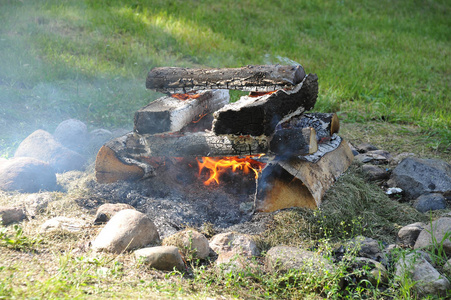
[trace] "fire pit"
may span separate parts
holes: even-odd
[[[315,106],[318,92],[318,77],[314,74],[306,74],[301,66],[270,65],[266,66],[250,66],[234,69],[210,69],[154,68],[147,76],[146,87],[168,94],[152,102],[135,113],[134,131],[106,143],[99,151],[96,161],[96,178],[99,183],[112,183],[124,181],[143,182],[147,185],[164,186],[186,195],[198,194],[201,202],[208,192],[218,193],[235,199],[229,205],[242,206],[246,203],[253,203],[250,211],[271,211],[296,206],[315,208],[320,206],[324,193],[349,166],[353,156],[347,144],[337,134],[339,127],[338,116],[333,113],[304,113]],[[241,97],[236,103],[229,103],[229,89],[250,91],[249,95]]]

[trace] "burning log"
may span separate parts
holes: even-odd
[[[192,69],[172,67],[162,67],[152,69],[148,74],[146,81],[146,87],[163,93],[186,93],[192,91],[210,89],[233,89],[247,91],[257,91],[266,92],[281,89],[288,89],[292,88],[303,80],[306,74],[302,66],[263,65],[261,66],[248,66],[240,68],[206,69]]]
[[[210,157],[214,156],[221,157],[256,155],[261,154],[282,155],[278,151],[289,151],[298,155],[309,155],[318,149],[315,130],[311,128],[298,129],[299,133],[298,137],[299,141],[295,144],[291,144],[286,147],[279,147],[271,148],[270,139],[266,137],[238,136],[218,136],[211,132],[181,133],[163,134],[155,135],[130,133],[106,143],[98,153],[96,161],[96,177],[100,183],[110,182],[110,178],[117,178],[117,180],[123,180],[129,176],[137,178],[148,176],[139,174],[151,174],[151,168],[146,161],[152,157]],[[142,171],[137,170],[133,165],[138,166]],[[299,147],[291,150],[287,147]]]
[[[317,159],[312,155],[304,157],[293,157],[287,160],[279,161],[271,163],[266,166],[258,180],[255,201],[255,206],[257,211],[269,212],[284,208],[295,207],[302,207],[313,208],[320,207],[322,199],[325,193],[342,173],[347,170],[353,159],[353,155],[351,150],[346,142],[337,136],[334,136],[322,150],[321,157]]]
[[[314,74],[309,74],[304,80],[289,91],[279,90],[273,93],[258,97],[245,96],[236,102],[225,106],[214,113],[213,131],[217,134],[249,135],[256,136],[264,135],[268,136],[272,135],[277,124],[287,115],[294,113],[300,114],[312,108],[316,102],[318,91],[318,77]]]
[[[157,99],[135,113],[134,120],[134,131],[141,134],[148,134],[168,132],[178,131],[191,122],[195,122],[204,116],[218,110],[229,102],[229,92],[226,90],[212,90],[210,91],[204,91],[198,94],[184,94],[176,98],[167,96]],[[186,100],[178,100],[181,98]]]

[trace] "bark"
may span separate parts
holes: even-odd
[[[229,93],[225,90],[212,90],[202,92],[194,96],[195,98],[183,100],[167,96],[157,99],[136,112],[134,118],[134,131],[141,134],[148,134],[179,131],[191,122],[196,122],[206,115],[212,113],[229,103]]]
[[[210,89],[233,89],[237,90],[266,92],[281,89],[290,89],[302,81],[306,74],[302,66],[263,65],[261,66],[248,66],[240,68],[206,69],[192,69],[172,67],[166,67],[154,68],[147,74],[146,87],[163,93],[186,93],[192,91]]]
[[[214,113],[213,131],[217,134],[249,135],[256,136],[264,135],[268,136],[272,135],[277,124],[288,115],[294,113],[299,114],[314,107],[318,93],[318,77],[314,74],[309,74],[306,78],[293,89],[289,91],[279,90],[273,93],[257,97],[244,96],[237,102],[227,105]]]

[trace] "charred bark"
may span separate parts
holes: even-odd
[[[318,93],[318,78],[316,74],[309,74],[306,78],[293,89],[289,91],[279,90],[273,93],[258,97],[243,96],[238,102],[227,105],[214,113],[215,118],[213,126],[213,131],[217,134],[249,135],[256,136],[264,135],[268,136],[272,135],[277,124],[287,115],[296,112],[300,114],[306,110],[310,110],[315,104]]]
[[[303,80],[306,74],[301,65],[294,66],[270,65],[263,65],[259,66],[248,66],[240,68],[206,69],[193,69],[173,67],[166,67],[154,68],[147,74],[146,87],[163,93],[186,93],[192,91],[210,89],[231,89],[247,91],[257,91],[266,92],[281,89],[288,89],[292,88]]]

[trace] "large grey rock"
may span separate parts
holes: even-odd
[[[10,224],[13,223],[19,222],[26,218],[26,216],[23,210],[23,209],[15,207],[0,206],[0,224],[5,226]]]
[[[86,225],[85,221],[81,219],[65,217],[63,216],[58,216],[60,217],[55,217],[50,219],[43,223],[40,227],[40,232],[42,233],[46,233],[56,231],[80,232]]]
[[[74,151],[81,153],[85,151],[88,145],[89,135],[87,130],[87,126],[81,121],[76,119],[69,119],[60,123],[57,127],[54,133],[54,136],[56,140],[66,147]]]
[[[433,247],[437,243],[441,245],[448,256],[451,256],[451,217],[441,217],[425,227],[420,233],[414,245],[414,249],[420,249],[428,247]]]
[[[157,247],[151,247],[139,249],[134,252],[135,257],[141,262],[152,268],[159,270],[163,270],[170,271],[174,270],[174,268],[180,271],[185,271],[185,265],[181,255],[177,247],[173,246],[159,246]]]
[[[319,276],[323,275],[327,272],[328,273],[333,272],[333,265],[326,259],[317,253],[295,247],[285,246],[272,247],[267,253],[264,261],[269,272],[285,272],[292,269],[299,270],[303,270],[307,272],[313,273]]]
[[[57,187],[56,175],[52,167],[47,163],[37,159],[28,157],[18,157],[2,162],[0,165],[0,189],[7,191],[16,191],[30,193],[38,192],[41,190],[46,190],[51,191],[56,189]]]
[[[135,210],[127,209],[118,212],[114,215],[101,231],[92,243],[93,250],[98,251],[102,251],[114,253],[120,253],[127,250],[130,250],[146,246],[159,240],[159,235],[156,227],[150,218],[144,214]]]
[[[441,274],[431,265],[423,254],[414,252],[400,258],[400,259],[395,266],[395,275],[397,280],[402,284],[406,278],[410,278],[415,284],[412,288],[421,296],[433,295],[441,297],[445,297],[451,288],[451,285],[447,278]]]
[[[168,237],[163,240],[163,245],[171,246],[175,246],[179,248],[182,253],[188,260],[193,258],[204,259],[210,254],[210,249],[208,239],[202,234],[193,229],[185,229],[174,234]]]
[[[94,224],[100,224],[108,222],[111,218],[113,216],[118,212],[122,210],[129,209],[135,209],[134,207],[128,204],[124,203],[106,203],[102,205],[97,209],[97,210],[94,222]]]
[[[209,244],[211,249],[218,254],[226,252],[233,251],[237,253],[241,253],[248,256],[256,256],[260,254],[260,252],[256,244],[250,236],[237,233],[230,232],[218,234],[212,237]]]
[[[73,170],[82,170],[86,162],[86,158],[74,151],[67,148],[60,143],[49,133],[43,130],[37,130],[27,137],[19,146],[15,153],[15,157],[32,157],[49,163],[57,173],[60,173]]]
[[[417,222],[417,223],[410,224],[403,227],[399,230],[398,235],[398,239],[400,244],[408,247],[413,247],[420,233],[426,226],[427,225],[421,222]]]
[[[420,196],[414,201],[413,206],[416,209],[420,212],[424,213],[430,211],[437,210],[446,209],[446,199],[442,194],[438,193],[434,193],[430,194],[424,194]]]
[[[389,183],[390,186],[395,186],[404,190],[405,194],[408,199],[413,199],[417,198],[421,195],[428,193],[439,193],[444,194],[445,197],[451,197],[451,166],[444,161],[432,159],[421,159],[412,157],[404,159],[393,171]]]

